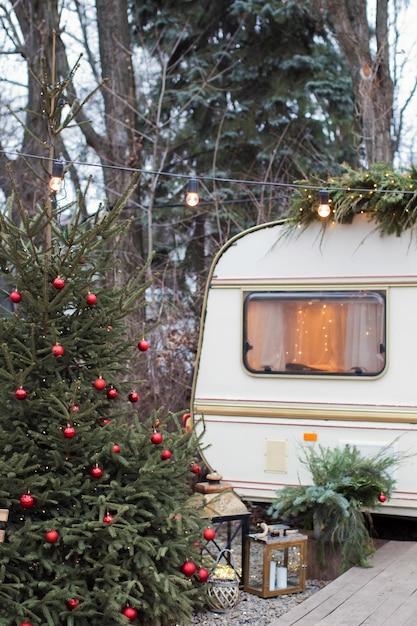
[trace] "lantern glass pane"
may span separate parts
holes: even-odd
[[[262,543],[254,542],[250,541],[249,544],[249,559],[248,578],[248,583],[251,588],[256,589],[261,591],[263,587],[263,558],[264,554],[263,547],[264,547]]]

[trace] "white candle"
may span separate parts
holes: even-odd
[[[275,561],[271,561],[270,566],[270,578],[269,587],[270,591],[275,590],[276,572],[276,563]]]
[[[276,588],[279,589],[283,589],[287,588],[287,568],[282,566],[277,568],[277,583]]]

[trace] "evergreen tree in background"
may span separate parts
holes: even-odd
[[[57,193],[45,191],[45,200],[31,214],[20,204],[17,191],[0,213],[0,267],[7,286],[3,293],[7,306],[2,306],[0,324],[0,508],[9,509],[4,543],[0,543],[0,625],[107,626],[132,623],[144,626],[168,626],[186,622],[203,593],[206,574],[198,546],[204,525],[197,510],[188,505],[190,470],[198,451],[195,435],[184,430],[176,416],[157,409],[149,418],[140,414],[140,381],[131,381],[130,364],[134,352],[151,359],[152,352],[141,328],[133,337],[125,318],[142,304],[146,285],[142,269],[133,273],[125,284],[119,284],[116,253],[130,224],[121,219],[121,212],[135,183],[113,209],[85,219],[85,198],[80,194],[74,207],[60,210]],[[57,88],[53,87],[48,110],[49,121],[54,117]],[[65,226],[61,221],[64,214],[70,216]],[[45,83],[44,97],[50,97]]]

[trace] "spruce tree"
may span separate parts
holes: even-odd
[[[121,285],[116,251],[130,226],[121,213],[136,181],[111,211],[105,209],[85,219],[85,197],[79,193],[72,207],[60,207],[60,192],[48,192],[45,176],[45,198],[30,215],[20,202],[17,190],[0,212],[0,266],[5,282],[0,320],[0,508],[9,510],[4,543],[0,543],[0,625],[107,626],[132,623],[144,626],[170,626],[187,620],[203,594],[206,575],[199,546],[205,524],[197,510],[188,504],[190,467],[197,458],[198,443],[193,432],[185,432],[178,417],[160,408],[148,417],[140,414],[141,381],[133,380],[130,364],[134,355],[152,359],[152,351],[141,328],[136,330],[125,322],[131,313],[144,304],[144,268],[139,268]],[[62,132],[63,126],[54,125],[56,103],[65,86],[62,82],[50,88],[44,80],[43,103],[52,131]],[[64,225],[63,216],[71,216]]]

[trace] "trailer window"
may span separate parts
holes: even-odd
[[[331,375],[374,376],[382,372],[385,366],[385,294],[379,291],[328,291],[324,292],[259,292],[247,294],[244,303],[244,363],[246,368],[253,373],[271,374],[308,375],[327,374]]]

